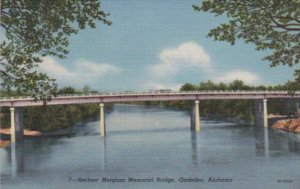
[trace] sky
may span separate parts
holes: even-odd
[[[283,84],[287,81],[293,79],[293,68],[282,66],[270,68],[270,63],[261,59],[269,53],[265,51],[256,51],[254,44],[247,44],[240,40],[233,46],[228,43],[216,41],[207,37],[209,30],[226,21],[227,17],[216,17],[212,14],[196,12],[192,8],[192,4],[200,4],[201,0],[164,0],[160,1],[154,0],[101,0],[102,9],[111,15],[107,17],[112,21],[111,27],[98,22],[96,29],[86,29],[71,37],[69,47],[70,53],[66,59],[57,59],[53,57],[45,57],[39,69],[57,80],[59,87],[72,86],[78,89],[88,86],[95,90],[102,91],[146,91],[152,89],[170,89],[177,90],[185,83],[192,83],[197,84],[208,80],[227,83],[237,79],[241,80],[250,85],[266,85]]]

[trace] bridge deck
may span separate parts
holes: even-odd
[[[300,99],[300,91],[297,91],[292,94],[288,91],[191,91],[187,92],[131,92],[111,93],[83,94],[61,95],[54,97],[52,97],[51,101],[47,101],[47,105],[79,104],[98,103],[130,102],[147,101],[167,101],[186,100],[190,100],[229,99],[272,99],[276,98],[287,99]],[[35,106],[39,106],[43,105],[43,101],[39,100],[37,102],[34,98],[28,97],[2,97],[0,100],[0,106],[5,107],[18,107]]]

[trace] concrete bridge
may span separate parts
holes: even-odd
[[[129,102],[152,101],[168,101],[187,100],[191,100],[195,102],[192,108],[191,121],[191,130],[200,131],[200,116],[199,101],[203,100],[246,99],[251,99],[256,100],[256,108],[255,121],[257,125],[261,125],[264,127],[268,127],[267,112],[267,100],[270,99],[300,99],[300,91],[297,91],[291,94],[287,91],[199,91],[179,92],[165,91],[167,92],[159,91],[153,91],[149,92],[132,92],[110,93],[84,94],[60,95],[55,97],[51,97],[51,100],[47,102],[47,105],[57,105],[80,104],[86,104],[95,103],[99,104],[100,114],[100,119],[99,123],[100,131],[100,136],[105,136],[106,134],[104,108],[105,103]],[[45,102],[29,97],[2,97],[0,100],[0,107],[10,107],[11,129],[11,141],[13,142],[23,138],[23,107],[38,106],[43,106]],[[299,108],[299,100],[298,101],[297,100]]]

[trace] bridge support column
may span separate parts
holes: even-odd
[[[23,132],[24,127],[23,122],[23,109],[22,107],[18,107],[16,108],[12,107],[10,108],[10,112],[11,130],[11,142],[15,142],[19,140],[22,140],[24,135],[24,130]]]
[[[297,117],[300,116],[300,99],[296,101],[296,115]]]
[[[255,123],[257,125],[261,125],[266,128],[268,127],[267,109],[267,99],[260,99],[256,101],[256,107],[255,112],[256,110]]]
[[[199,100],[196,100],[195,103],[192,108],[191,115],[191,130],[196,131],[200,131],[200,117],[199,104]]]
[[[100,108],[100,118],[99,122],[100,132],[100,136],[102,137],[106,136],[105,120],[104,109],[104,104],[102,103],[101,102],[99,106]]]

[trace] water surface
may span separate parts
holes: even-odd
[[[1,177],[1,189],[22,188],[34,189],[47,188],[210,188],[279,189],[283,188],[300,189],[300,136],[292,133],[274,131],[272,128],[266,129],[249,125],[238,125],[223,121],[212,120],[201,118],[201,133],[190,132],[190,116],[184,112],[171,110],[160,107],[133,105],[114,105],[113,111],[106,113],[107,138],[100,138],[99,134],[98,121],[92,121],[77,125],[74,129],[76,136],[71,137],[36,139],[28,139],[20,143],[0,149]],[[128,182],[128,178],[154,179],[154,182]],[[208,182],[210,177],[223,179],[227,182]],[[199,180],[199,182],[181,182],[180,178]],[[109,181],[120,181],[124,178],[126,182],[101,182],[104,177]],[[163,182],[173,180],[174,182]]]

